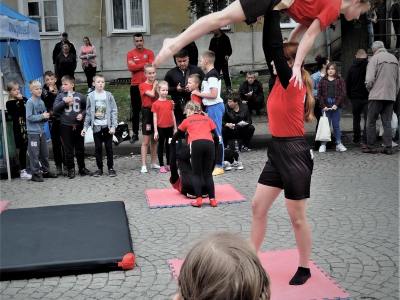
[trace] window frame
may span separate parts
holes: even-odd
[[[40,36],[57,36],[61,34],[61,33],[65,31],[64,16],[64,12],[63,5],[64,0],[55,0],[57,8],[58,31],[42,31],[43,28],[45,28],[44,21],[44,17],[45,19],[44,13],[43,2],[47,0],[18,0],[18,8],[21,13],[29,17],[30,17],[28,13],[28,3],[31,2],[38,2],[39,4],[39,14],[42,13],[42,15],[40,15],[41,21],[41,28],[39,28]]]
[[[114,0],[105,0],[106,8],[106,15],[107,31],[109,35],[116,34],[120,34],[143,33],[149,33],[150,29],[149,1],[150,0],[142,0],[143,20],[143,27],[130,27],[126,29],[115,29],[114,26],[113,8],[112,1]],[[129,9],[125,13],[125,17],[129,20],[131,19],[130,4],[130,0],[124,0],[127,8],[129,4]]]

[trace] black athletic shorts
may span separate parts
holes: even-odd
[[[152,114],[151,109],[152,108],[142,107],[142,131],[143,135],[150,135],[154,133],[153,112]]]
[[[311,178],[313,167],[313,153],[304,137],[297,137],[281,138],[273,137],[271,142],[268,143],[268,160],[259,178],[258,183],[265,185],[283,189],[285,194],[285,198],[292,200],[298,200],[305,199],[310,197],[310,190]]]
[[[262,16],[270,10],[278,3],[281,1],[279,0],[240,0],[240,3],[244,12],[246,19],[246,23],[249,24],[256,22],[258,17]]]

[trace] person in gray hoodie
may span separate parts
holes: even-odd
[[[400,88],[400,73],[399,62],[396,57],[386,50],[382,41],[375,41],[372,45],[373,56],[368,63],[365,82],[367,90],[369,91],[368,104],[367,129],[367,147],[362,151],[365,153],[378,153],[375,147],[376,135],[376,121],[380,113],[384,132],[383,136],[384,148],[382,153],[389,154],[393,154],[392,145],[392,139],[391,122],[393,111],[393,107]]]
[[[41,99],[42,90],[41,83],[34,79],[29,85],[32,96],[26,103],[26,118],[28,138],[28,150],[30,165],[32,176],[31,180],[37,182],[44,182],[43,178],[56,178],[57,176],[49,171],[48,150],[44,127],[50,116],[46,109],[44,102]]]
[[[80,135],[85,136],[87,130],[90,126],[93,131],[93,135],[95,146],[95,150],[96,162],[98,169],[92,176],[97,177],[103,175],[102,145],[104,141],[106,151],[107,159],[108,175],[111,177],[115,177],[116,173],[113,167],[113,156],[112,141],[117,125],[117,116],[118,112],[116,103],[113,96],[110,92],[104,90],[105,80],[103,75],[97,74],[94,79],[95,90],[89,94],[87,98],[86,115],[83,129]]]

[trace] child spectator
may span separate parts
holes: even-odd
[[[327,66],[327,76],[323,77],[320,82],[318,88],[318,98],[322,111],[325,112],[333,128],[336,144],[336,151],[343,152],[347,150],[347,149],[341,142],[340,117],[341,113],[341,108],[344,103],[346,93],[345,88],[345,84],[344,80],[339,77],[337,73],[337,66],[333,63],[329,63]],[[322,142],[318,152],[326,152],[326,142]]]
[[[264,94],[262,85],[257,79],[256,73],[252,72],[247,72],[246,76],[246,80],[242,83],[239,89],[240,97],[243,103],[247,103],[248,108],[250,113],[255,110],[257,115],[260,115],[260,111],[264,106]]]
[[[256,253],[247,241],[235,234],[222,232],[213,234],[198,242],[194,245],[187,255],[181,268],[178,280],[179,292],[175,295],[174,300],[193,299],[207,299],[220,300],[224,299],[237,300],[247,299],[248,300],[270,300],[270,286],[269,279]]]
[[[156,74],[156,69],[150,64],[144,65],[144,74],[146,78],[146,81],[140,84],[139,88],[142,104],[142,125],[143,141],[141,147],[141,156],[142,162],[141,173],[147,173],[146,158],[148,148],[150,144],[151,162],[151,169],[160,169],[160,166],[156,164],[156,148],[157,144],[153,137],[154,130],[153,121],[153,114],[151,110],[153,102],[155,101],[157,97],[156,90],[158,82],[155,80]]]
[[[192,201],[191,205],[195,207],[202,207],[202,187],[205,183],[210,201],[210,205],[213,207],[217,207],[217,201],[215,198],[215,190],[212,173],[215,157],[215,147],[214,143],[217,144],[219,139],[215,129],[216,127],[214,122],[208,117],[202,114],[201,106],[191,101],[185,105],[185,110],[187,118],[179,125],[178,130],[170,143],[175,146],[176,139],[185,137],[185,131],[187,133],[191,151],[191,162],[193,174],[192,178],[194,193],[196,200]]]
[[[30,164],[30,169],[32,173],[32,177],[31,180],[37,182],[43,182],[43,178],[56,178],[57,176],[49,171],[48,152],[46,137],[44,133],[44,123],[48,121],[50,114],[46,110],[45,104],[41,99],[42,90],[41,83],[36,80],[32,80],[29,85],[32,96],[26,103],[26,114],[28,138],[28,149]]]
[[[45,83],[43,87],[41,97],[45,104],[47,110],[50,114],[50,118],[49,121],[52,144],[53,155],[56,166],[57,175],[63,175],[63,159],[64,155],[62,147],[61,139],[60,124],[60,116],[53,113],[53,108],[56,97],[58,93],[58,89],[56,85],[57,80],[54,73],[51,71],[46,71],[44,74]]]
[[[118,123],[117,121],[118,115],[117,106],[113,96],[110,92],[104,90],[105,84],[105,77],[99,74],[94,77],[94,83],[95,91],[88,94],[86,109],[86,114],[84,123],[84,127],[81,133],[83,137],[90,126],[93,131],[93,135],[95,146],[95,153],[98,170],[93,173],[93,177],[98,177],[103,175],[102,145],[104,141],[107,158],[108,175],[111,177],[115,177],[116,173],[113,167],[113,155],[112,142],[114,133]]]
[[[189,76],[187,85],[186,87],[189,92],[191,92],[191,96],[191,101],[192,101],[200,105],[202,105],[202,98],[195,94],[201,92],[199,91],[201,82],[201,78],[199,74],[193,74]],[[194,93],[192,93],[192,92],[196,92]]]
[[[154,140],[158,142],[158,156],[160,167],[160,173],[167,173],[170,169],[170,157],[169,140],[173,135],[176,131],[176,121],[174,113],[174,106],[173,101],[167,100],[168,92],[168,83],[165,81],[160,81],[158,85],[157,91],[159,96],[159,99],[153,103],[151,111],[153,112],[154,130]],[[163,156],[164,150],[165,146],[166,157],[167,163],[165,167],[164,165]]]
[[[75,80],[71,77],[66,75],[61,78],[62,86],[62,91],[57,96],[55,100],[53,110],[55,114],[59,114],[60,116],[61,127],[60,128],[62,144],[65,152],[65,162],[67,169],[67,176],[72,180],[75,176],[74,153],[76,157],[80,175],[82,176],[91,175],[90,171],[85,167],[84,156],[84,139],[81,134],[86,107],[86,96],[74,91]]]
[[[12,81],[7,84],[8,97],[8,101],[6,103],[6,107],[8,115],[11,116],[13,123],[13,130],[15,145],[18,150],[20,171],[20,178],[23,179],[29,180],[33,177],[26,171],[27,165],[26,158],[28,145],[28,141],[26,125],[26,113],[25,106],[28,98],[22,96],[18,82]]]
[[[223,155],[224,147],[222,137],[222,120],[225,108],[223,102],[223,100],[220,95],[221,87],[221,82],[219,74],[214,67],[215,55],[212,51],[205,51],[200,58],[200,65],[206,75],[202,83],[201,92],[197,91],[193,91],[192,94],[201,97],[203,103],[206,108],[206,112],[208,115],[214,122],[216,126],[216,130],[217,134],[220,139],[220,144],[216,156],[216,164],[213,172],[213,176],[221,175],[224,174],[223,165]]]
[[[222,122],[223,123],[222,134],[224,142],[224,145],[226,145],[230,148],[237,151],[243,151],[247,152],[250,151],[249,145],[250,141],[253,136],[255,129],[252,123],[251,117],[248,109],[246,105],[240,103],[240,96],[236,93],[229,96]],[[237,145],[234,145],[236,141]]]

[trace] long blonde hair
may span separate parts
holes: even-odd
[[[197,243],[193,247],[189,252],[182,266],[178,280],[181,297],[185,300],[240,300],[244,299],[253,300],[270,300],[270,284],[269,279],[258,258],[256,253],[247,241],[239,237],[235,234],[224,232],[213,234]]]

